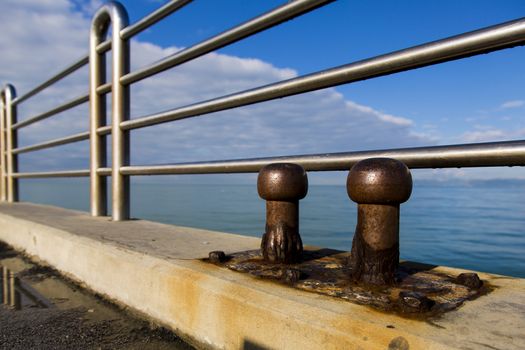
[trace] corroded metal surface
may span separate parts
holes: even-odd
[[[308,184],[306,172],[301,166],[290,163],[275,163],[265,166],[259,173],[257,185],[259,195],[266,200],[266,229],[262,238],[261,247],[264,259],[271,262],[284,263],[294,263],[300,261],[303,248],[302,241],[299,232],[299,200],[307,196]]]
[[[434,266],[405,262],[401,263],[396,273],[396,280],[394,284],[382,286],[357,283],[350,281],[351,269],[348,263],[350,253],[327,249],[312,251],[304,251],[303,256],[303,262],[296,264],[278,264],[266,262],[258,250],[235,253],[228,256],[226,261],[216,264],[238,272],[247,273],[256,277],[270,280],[299,289],[326,295],[338,298],[361,305],[368,305],[378,310],[418,319],[426,319],[455,309],[465,302],[488,292],[491,288],[485,283],[474,285],[466,286],[464,281],[477,279],[470,274],[464,277],[448,275],[434,271]]]

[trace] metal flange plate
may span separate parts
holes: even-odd
[[[205,260],[238,272],[247,273],[256,277],[271,280],[291,287],[334,297],[362,305],[367,305],[381,311],[417,319],[426,319],[437,316],[455,309],[467,301],[489,292],[493,288],[486,283],[480,280],[475,273],[465,273],[455,276],[436,271],[436,266],[409,262],[402,262],[396,274],[396,282],[392,285],[383,286],[369,285],[362,285],[351,282],[349,277],[351,272],[347,262],[350,254],[346,252],[328,249],[304,251],[303,259],[301,263],[285,265],[265,262],[262,257],[259,250],[254,250],[235,253],[218,259],[211,258]]]

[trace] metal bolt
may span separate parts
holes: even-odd
[[[224,252],[222,251],[213,251],[209,253],[209,261],[213,263],[220,263],[226,261],[226,256]]]
[[[472,289],[480,289],[483,284],[479,277],[476,273],[462,273],[457,276],[456,281],[457,283],[468,287]]]
[[[294,269],[286,269],[283,273],[282,279],[286,282],[290,284],[292,284],[300,280],[302,276],[302,274],[300,270]]]
[[[435,303],[435,302],[424,295],[422,293],[410,291],[401,291],[399,294],[399,304],[403,312],[426,312],[430,310]]]
[[[377,285],[393,284],[395,280],[395,272],[399,264],[399,205],[409,199],[412,189],[412,178],[409,170],[402,162],[387,158],[370,158],[356,163],[351,169],[347,179],[347,191],[350,198],[358,204],[358,219],[351,252],[350,263],[352,280]]]
[[[261,242],[261,251],[265,260],[278,263],[294,263],[300,261],[303,249],[302,241],[299,232],[299,200],[306,196],[308,187],[307,175],[304,169],[299,165],[288,163],[276,163],[265,166],[259,173],[257,184],[259,196],[266,200],[266,229]]]

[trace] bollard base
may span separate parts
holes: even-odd
[[[363,237],[360,231],[357,229],[353,239],[351,254],[349,259],[349,263],[351,268],[351,274],[348,278],[357,283],[364,283],[376,285],[391,285],[395,283],[399,262],[399,244],[397,241],[392,247],[380,250],[375,249],[370,246]]]
[[[407,262],[402,262],[396,272],[396,280],[394,284],[387,286],[381,286],[355,283],[351,281],[349,277],[352,271],[348,264],[350,253],[328,249],[308,250],[303,253],[303,262],[295,264],[278,264],[266,262],[258,249],[230,254],[225,261],[217,264],[238,272],[245,273],[261,278],[270,280],[299,289],[331,296],[361,305],[367,305],[377,310],[415,319],[427,320],[453,310],[465,303],[491,291],[492,287],[486,282],[476,287],[461,284],[456,276],[446,274],[432,270],[436,266]]]

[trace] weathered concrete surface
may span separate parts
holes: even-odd
[[[459,309],[431,322],[423,322],[380,313],[369,308],[311,293],[299,291],[207,264],[198,260],[214,249],[232,252],[258,248],[258,239],[189,228],[177,227],[143,221],[111,222],[106,218],[92,218],[88,214],[57,208],[20,203],[0,205],[0,240],[43,260],[96,291],[152,317],[200,347],[232,349],[462,349],[525,349],[525,280],[485,274],[479,276],[498,288],[492,293],[470,302]],[[442,268],[445,272],[457,274],[461,271]]]
[[[0,350],[59,349],[90,350],[99,349],[124,350],[194,350],[194,348],[184,343],[173,333],[162,327],[158,327],[147,320],[140,319],[108,302],[58,276],[55,270],[30,263],[0,241],[0,266],[16,274],[15,280],[15,293],[11,290],[6,291],[0,283],[0,294],[8,292],[10,306],[0,304]],[[12,296],[18,294],[13,308],[11,304]],[[0,303],[5,301],[0,297]]]

